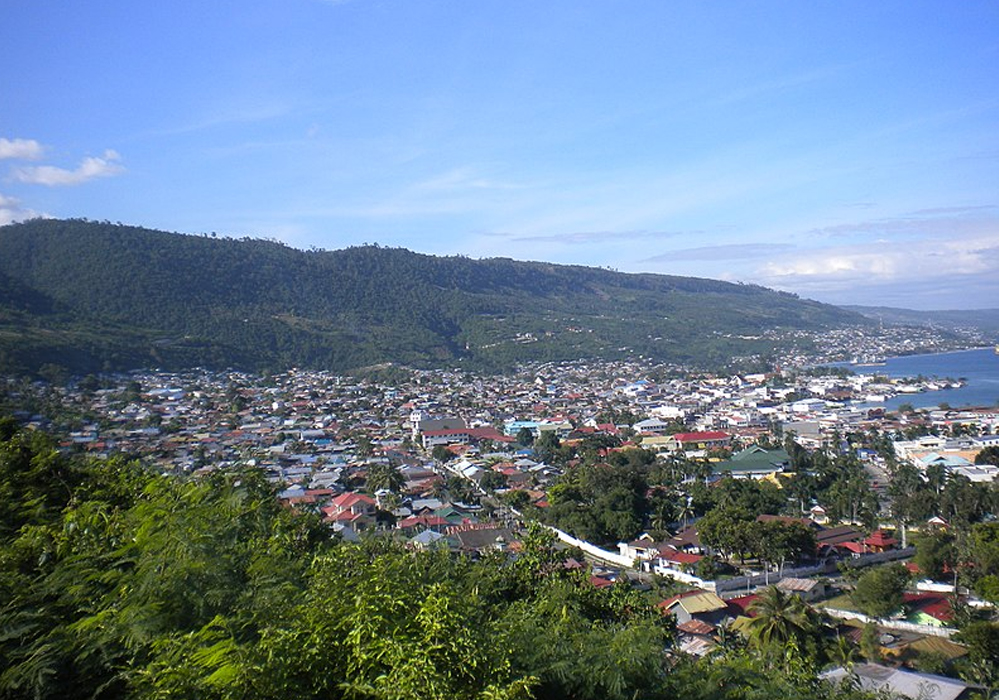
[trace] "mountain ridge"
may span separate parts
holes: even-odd
[[[108,371],[155,365],[174,368],[193,365],[271,370],[296,366],[343,370],[389,361],[416,366],[470,365],[499,368],[523,361],[621,357],[640,354],[655,360],[713,365],[737,355],[773,352],[773,341],[749,342],[738,338],[777,330],[811,330],[872,323],[856,313],[761,287],[699,278],[623,273],[596,268],[497,258],[477,260],[461,256],[440,257],[374,245],[334,250],[298,250],[275,241],[172,233],[104,221],[39,219],[0,228],[0,369],[38,372],[32,351],[73,372]],[[25,347],[10,343],[10,335],[21,332]]]
[[[987,309],[918,310],[894,307],[851,305],[839,305],[844,309],[855,312],[874,320],[894,324],[924,326],[952,331],[965,328],[975,329],[989,337],[997,336],[999,323],[1000,309],[995,308]]]

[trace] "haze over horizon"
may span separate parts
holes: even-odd
[[[0,54],[8,99],[0,101],[0,225],[37,216],[106,219],[179,232],[277,238],[296,248],[334,249],[375,242],[430,254],[504,257],[755,283],[829,303],[928,309],[996,308],[999,291],[998,5],[994,2],[714,3],[483,2],[472,5],[429,0],[313,0],[201,3],[112,2],[89,5],[44,1],[9,5],[0,14]]]

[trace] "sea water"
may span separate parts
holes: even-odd
[[[860,366],[846,365],[859,374],[873,374],[897,378],[922,376],[927,377],[961,379],[966,383],[964,387],[912,394],[902,394],[877,405],[893,411],[905,402],[916,408],[935,407],[945,403],[954,408],[967,407],[997,407],[1000,390],[1000,359],[993,348],[982,348],[971,350],[932,354],[887,358],[884,365],[874,366]]]

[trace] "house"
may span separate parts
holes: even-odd
[[[951,664],[956,660],[968,655],[968,649],[964,646],[944,638],[930,635],[921,637],[898,648],[898,656],[905,664],[930,655],[944,660],[946,664]]]
[[[422,446],[426,449],[430,449],[436,446],[461,445],[469,444],[470,440],[470,432],[468,429],[457,428],[453,429],[427,430],[421,433]]]
[[[627,543],[623,542],[618,542],[619,554],[632,560],[650,561],[659,555],[662,548],[671,546],[665,542],[655,542],[649,535],[644,533],[637,539]]]
[[[449,521],[442,517],[431,513],[424,512],[418,515],[412,515],[397,522],[396,527],[404,531],[431,530],[439,531],[451,525]]]
[[[725,432],[717,431],[702,431],[700,432],[678,433],[673,436],[676,444],[677,448],[686,451],[701,451],[724,448],[728,447],[731,441],[731,436]]]
[[[661,435],[669,428],[669,424],[658,418],[653,417],[635,423],[632,427],[635,432],[639,434],[656,435]]]
[[[443,535],[437,532],[428,529],[409,539],[409,545],[416,549],[423,550],[434,549],[440,547],[447,547],[447,538]]]
[[[663,613],[673,615],[679,625],[695,619],[713,625],[717,625],[727,616],[727,604],[717,595],[710,591],[696,589],[667,599],[657,605]]]
[[[862,543],[865,547],[867,552],[881,553],[889,550],[895,548],[898,543],[896,539],[892,538],[883,530],[879,529],[874,531],[868,538],[864,539]]]
[[[421,440],[423,434],[429,432],[452,431],[465,431],[468,427],[463,419],[458,417],[438,418],[427,418],[419,411],[411,414],[410,421],[412,432],[412,438],[415,442]]]
[[[702,554],[706,553],[701,543],[696,526],[690,526],[681,530],[669,540],[668,544],[677,550],[690,553]]]
[[[794,578],[784,578],[776,584],[776,588],[786,593],[796,595],[802,599],[805,603],[812,603],[825,597],[827,592],[825,583],[814,579]]]
[[[518,539],[512,530],[500,526],[484,524],[467,524],[447,528],[446,533],[456,544],[457,549],[463,552],[480,554],[492,551],[505,551]]]
[[[668,545],[667,547],[661,548],[658,554],[651,561],[643,563],[643,569],[661,575],[669,576],[671,572],[685,572],[696,565],[703,559],[703,555],[679,551]]]
[[[715,637],[718,627],[697,619],[693,619],[677,625],[678,639],[678,648],[683,652],[690,655],[701,657],[709,653],[716,645]]]
[[[640,441],[640,445],[643,449],[652,450],[660,454],[669,454],[677,450],[677,443],[673,436],[655,435],[644,435]]]
[[[363,529],[369,527],[375,523],[376,502],[372,498],[366,495],[352,492],[345,492],[332,499],[331,504],[321,510],[327,522],[349,524],[356,530]]]
[[[953,619],[954,614],[950,598],[942,593],[932,592],[925,592],[911,593],[907,592],[903,594],[904,605],[908,611],[906,621],[918,624],[940,627],[949,626]]]
[[[753,606],[759,598],[759,594],[755,593],[747,595],[732,598],[727,601],[728,611],[729,616],[735,619],[741,617],[756,617],[756,612]]]
[[[790,457],[784,449],[768,450],[756,445],[754,445],[735,454],[727,460],[713,464],[713,473],[728,475],[734,478],[742,478],[759,479],[773,476],[784,471],[790,467]]]
[[[833,554],[838,555],[844,551],[854,554],[860,554],[863,550],[861,543],[863,534],[851,526],[846,525],[830,528],[822,528],[816,532],[817,554],[820,558]]]
[[[971,697],[971,687],[959,680],[947,677],[898,669],[880,665],[864,663],[854,665],[849,669],[841,667],[823,673],[820,677],[830,682],[837,683],[855,678],[863,691],[881,691],[908,698],[916,699],[933,698],[937,700],[964,700]]]

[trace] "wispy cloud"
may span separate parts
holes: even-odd
[[[770,256],[782,252],[794,249],[795,245],[787,244],[750,243],[746,244],[727,244],[689,248],[671,251],[642,260],[641,262],[707,261],[722,260],[737,260]]]
[[[0,194],[0,226],[33,218],[45,217],[48,215],[23,207],[19,199]]]
[[[812,229],[805,234],[809,238],[828,238],[833,239],[855,237],[870,239],[874,237],[883,238],[908,239],[930,237],[952,237],[971,234],[981,230],[984,224],[996,221],[998,206],[990,204],[984,205],[931,208],[912,211],[898,216],[851,222]]]
[[[41,157],[44,151],[44,147],[37,141],[30,139],[22,139],[18,138],[12,139],[0,138],[0,159],[36,160]]]
[[[832,66],[825,66],[802,72],[772,78],[741,87],[719,97],[715,102],[720,105],[728,105],[810,84],[830,78],[844,72],[851,65],[834,65]]]
[[[903,216],[916,217],[928,217],[951,216],[961,215],[962,216],[977,215],[989,212],[997,212],[998,208],[997,204],[984,204],[986,205],[944,207],[920,209]]]
[[[469,165],[452,169],[443,173],[415,183],[410,186],[410,190],[417,192],[451,192],[459,190],[509,190],[522,189],[524,185],[494,180],[484,177],[474,168]]]
[[[77,168],[72,170],[51,166],[28,166],[17,168],[12,172],[12,178],[17,181],[32,184],[39,184],[49,186],[68,186],[81,184],[97,178],[113,176],[122,173],[125,169],[120,163],[120,155],[112,150],[106,150],[101,157],[86,157]]]
[[[155,136],[172,136],[185,135],[217,128],[266,122],[288,116],[306,110],[301,106],[297,107],[285,101],[279,100],[262,100],[257,103],[238,105],[225,103],[216,108],[210,108],[191,120],[156,129],[148,133]]]
[[[507,238],[513,242],[546,242],[572,245],[618,241],[629,241],[643,239],[650,239],[667,238],[690,234],[693,232],[632,230],[634,231],[587,231],[545,235],[522,235],[507,233],[488,234]]]
[[[935,284],[957,287],[964,285],[989,286],[996,290],[1000,249],[995,233],[984,233],[978,236],[948,240],[930,239],[910,242],[906,245],[884,242],[855,246],[842,246],[801,251],[769,261],[759,268],[756,276],[763,284],[808,293],[838,294],[864,288],[882,287],[899,291],[923,289]]]

